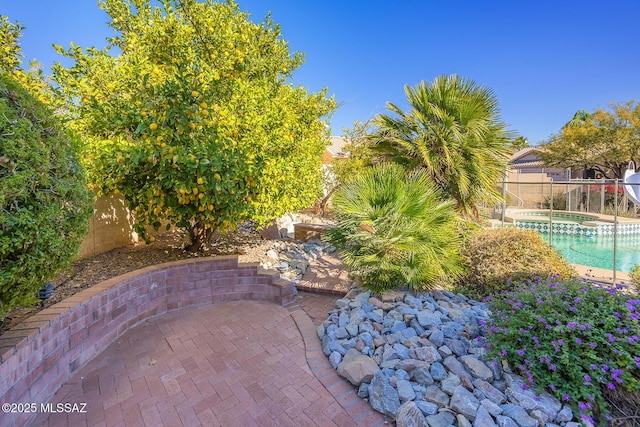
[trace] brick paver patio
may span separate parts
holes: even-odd
[[[57,426],[291,426],[382,426],[386,420],[357,396],[353,387],[337,375],[322,352],[314,323],[319,323],[334,306],[336,296],[301,293],[294,305],[285,308],[268,302],[240,301],[181,309],[146,321],[128,332],[84,368],[55,394],[52,403],[87,403],[86,414],[40,414],[34,425]],[[339,282],[340,271],[329,272],[340,263],[334,259],[321,261],[327,286],[332,286]],[[337,278],[327,280],[327,274]]]

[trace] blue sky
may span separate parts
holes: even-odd
[[[500,0],[483,1],[471,0],[448,1],[410,0],[386,1],[238,0],[241,9],[250,13],[255,21],[261,21],[269,10],[291,48],[305,53],[306,63],[294,73],[294,82],[315,91],[327,87],[341,106],[331,120],[332,134],[341,134],[341,127],[351,127],[354,120],[364,121],[384,111],[387,100],[405,107],[403,87],[444,74],[459,74],[491,88],[498,98],[503,120],[514,130],[535,144],[555,133],[580,109],[592,110],[608,107],[609,103],[640,99],[640,34],[636,28],[640,19],[640,1],[636,0],[540,0],[536,1]],[[92,46],[103,47],[110,31],[106,24],[108,16],[98,8],[97,0],[0,0],[0,13],[27,26],[21,42],[26,59],[36,59],[47,67],[61,58],[53,51],[52,42],[67,47],[71,41],[83,47]]]

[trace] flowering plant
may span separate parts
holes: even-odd
[[[526,383],[547,389],[578,412],[584,421],[594,423],[594,413],[607,416],[608,408],[603,391],[622,387],[631,392],[640,390],[640,300],[620,292],[624,287],[609,288],[579,280],[561,281],[553,278],[545,279],[538,278],[524,283],[512,290],[486,299],[493,314],[488,324],[488,342],[492,356],[507,360],[512,367],[516,367],[526,379]]]

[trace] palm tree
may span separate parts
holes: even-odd
[[[403,286],[416,290],[427,290],[451,284],[463,271],[459,253],[460,235],[452,201],[443,201],[425,170],[415,169],[409,173],[397,164],[387,163],[365,168],[339,187],[333,199],[334,213],[338,223],[325,232],[325,240],[337,247],[345,263],[360,279],[364,287],[377,291]]]
[[[490,89],[477,85],[474,81],[454,75],[446,76],[438,76],[430,85],[423,81],[414,87],[404,86],[410,109],[407,113],[392,103],[387,103],[387,107],[394,115],[381,114],[373,121],[379,129],[371,138],[377,151],[388,158],[412,167],[423,167],[435,182],[443,197],[453,199],[457,210],[464,218],[477,220],[479,216],[477,203],[500,203],[501,197],[496,186],[503,174],[511,149],[510,145],[513,138],[506,125],[500,120],[496,97]]]

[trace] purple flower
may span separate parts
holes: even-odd
[[[608,383],[607,386],[609,390],[615,390],[615,388],[616,388],[614,384],[610,383]]]
[[[581,343],[582,345],[582,340],[580,338],[576,338],[575,340],[576,344],[580,345]]]
[[[589,375],[585,375],[584,378],[587,383],[591,381],[591,377]]]
[[[557,369],[555,365],[553,365],[553,364],[549,366],[549,369],[552,371],[556,371],[556,369]]]
[[[517,354],[522,357],[523,355],[524,357],[524,351],[523,349],[519,349],[518,351],[517,349]]]
[[[555,391],[556,389],[556,387],[552,384],[550,384],[549,387],[552,391]]]
[[[599,367],[595,364],[591,364],[590,369],[593,370],[597,370],[598,368]]]
[[[563,399],[567,402],[570,401],[570,396],[568,394],[564,393],[563,395]]]

